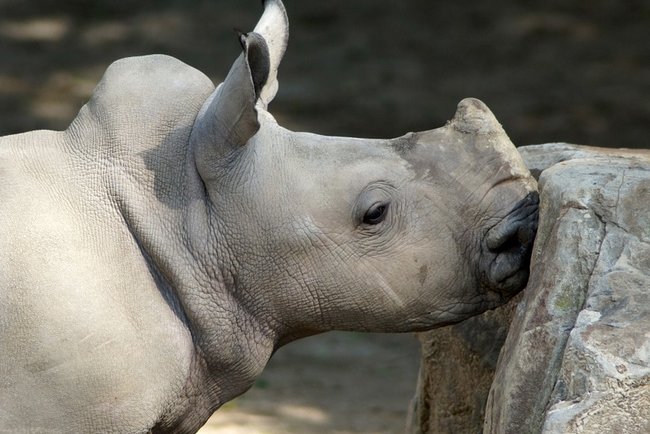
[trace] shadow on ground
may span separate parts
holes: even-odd
[[[238,399],[229,403],[216,413],[200,432],[206,434],[394,434],[404,431],[408,406],[413,395],[417,379],[419,344],[413,335],[385,335],[335,332],[298,341],[280,349],[253,388]]]

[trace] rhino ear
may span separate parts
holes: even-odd
[[[263,14],[254,29],[254,32],[262,36],[267,43],[269,51],[270,67],[267,81],[261,91],[260,101],[265,109],[276,95],[278,88],[278,84],[277,75],[279,66],[287,47],[289,34],[289,26],[288,19],[285,8],[281,0],[263,0],[264,10]]]
[[[232,151],[245,145],[260,128],[256,104],[267,82],[270,66],[269,51],[263,36],[253,32],[248,34],[237,32],[243,51],[231,68],[226,78],[205,102],[195,121],[190,140],[194,149],[196,162],[207,171]]]

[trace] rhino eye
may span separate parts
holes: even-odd
[[[369,225],[377,225],[383,221],[387,213],[388,207],[388,203],[376,203],[371,206],[366,212],[363,218],[363,223]]]

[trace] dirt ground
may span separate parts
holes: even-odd
[[[390,434],[403,432],[406,424],[407,410],[417,382],[419,343],[413,334],[390,335],[333,332],[293,343],[279,350],[253,388],[248,392],[216,412],[200,433],[207,434]]]
[[[325,134],[385,137],[441,126],[453,115],[457,102],[468,95],[481,98],[490,106],[517,145],[555,141],[565,141],[609,147],[650,147],[650,2],[645,0],[611,1],[554,0],[543,2],[528,0],[501,0],[474,2],[363,0],[348,1],[286,0],[292,35],[280,75],[280,92],[270,108],[285,127]],[[88,97],[107,66],[118,57],[166,52],[201,70],[219,83],[240,50],[232,28],[252,29],[261,9],[259,0],[138,0],[108,1],[0,0],[0,135],[41,128],[64,129]],[[334,333],[297,342],[279,351],[262,377],[248,394],[222,408],[204,429],[206,433],[393,433],[402,431],[406,410],[417,379],[417,342],[412,336],[368,335]]]

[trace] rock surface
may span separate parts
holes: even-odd
[[[458,324],[419,334],[422,351],[422,355],[417,394],[413,400],[407,431],[413,434],[440,433],[474,433],[479,432],[483,424],[485,404],[494,374],[500,350],[505,340],[513,310],[516,304],[511,302],[502,307],[468,319]]]
[[[611,150],[563,144],[547,144],[518,148],[534,175],[539,176],[541,196],[540,224],[532,260],[530,282],[519,301],[447,329],[437,330],[423,335],[423,362],[420,375],[420,385],[409,429],[412,433],[475,432],[494,433],[587,433],[600,432],[649,433],[650,426],[650,151]],[[489,362],[478,370],[476,360],[490,360],[496,350],[485,343],[491,340],[497,349],[512,318],[495,372]]]

